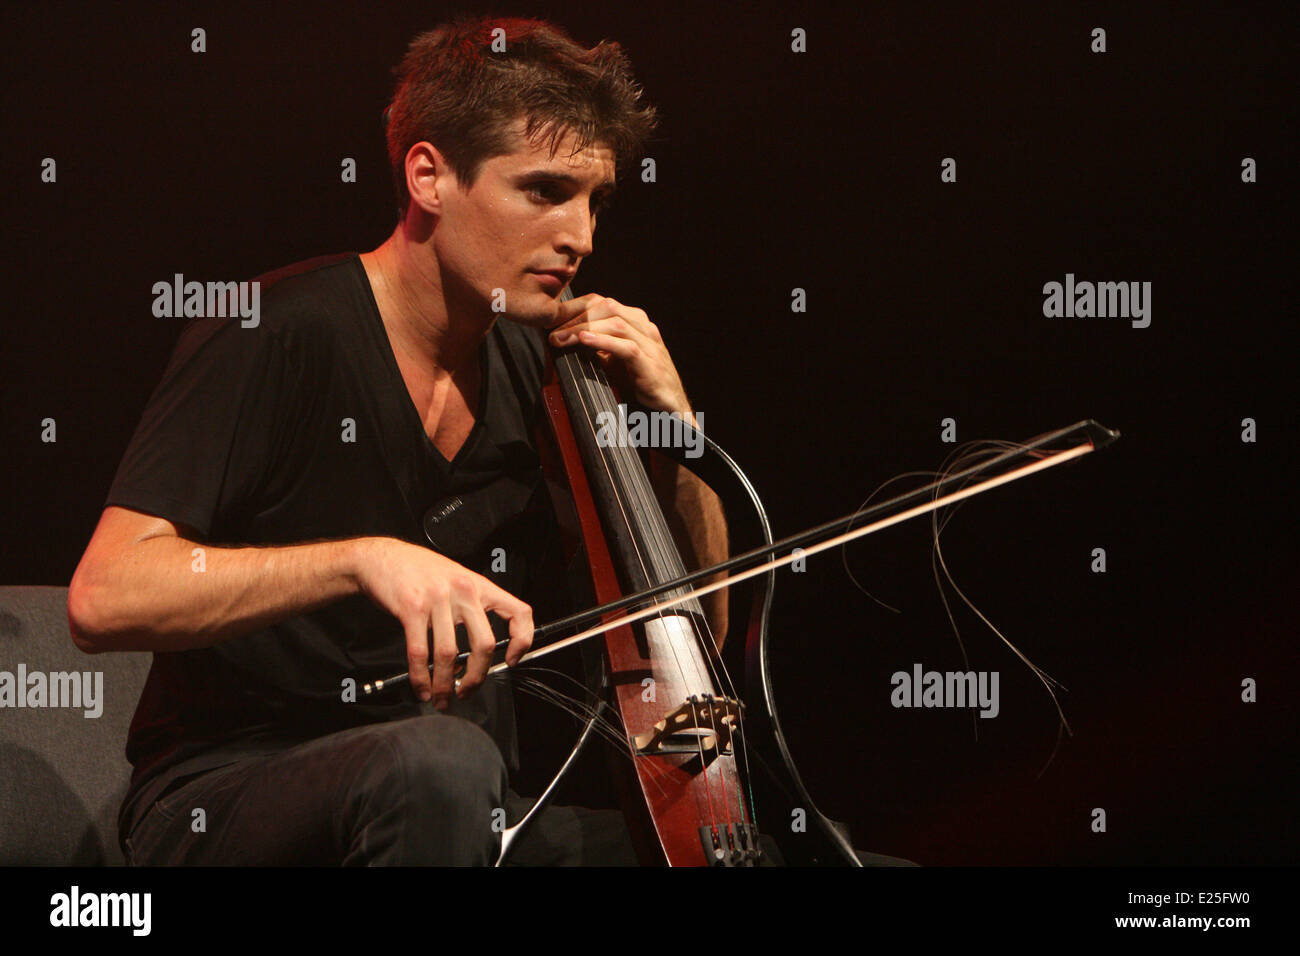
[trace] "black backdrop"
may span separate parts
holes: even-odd
[[[959,439],[1023,439],[1092,416],[1124,433],[1114,448],[964,505],[942,539],[957,584],[1014,643],[1069,689],[1062,702],[1075,734],[1056,748],[1056,712],[1041,685],[968,610],[957,613],[972,668],[1001,673],[999,717],[890,706],[893,671],[964,667],[932,577],[929,529],[917,521],[850,547],[848,567],[892,613],[854,588],[837,554],[780,577],[775,619],[777,689],[799,765],[822,809],[853,824],[860,845],[929,863],[1214,863],[1295,861],[1294,788],[1294,548],[1293,242],[1283,201],[1294,193],[1292,18],[1205,4],[1027,5],[995,11],[907,5],[793,5],[497,3],[494,11],[552,18],[581,40],[619,39],[663,118],[652,185],[628,177],[574,286],[643,307],[661,327],[708,431],[748,470],[780,535],[848,511],[894,474],[937,467],[950,451],[939,424],[953,418]],[[7,279],[4,306],[4,584],[67,584],[95,524],[115,468],[184,321],[153,318],[151,285],[178,272],[201,281],[240,279],[316,254],[374,248],[391,230],[394,210],[379,125],[392,67],[413,34],[470,5],[396,4],[81,6],[6,6],[3,26]],[[1042,285],[1078,279],[1152,282],[1152,320],[1044,318]],[[358,182],[339,182],[342,158],[356,158]],[[189,52],[192,28],[207,30],[207,53]],[[942,158],[957,159],[957,183],[940,182]],[[1092,28],[1106,28],[1108,52],[1090,52]],[[39,181],[44,157],[57,159],[57,183]],[[1259,702],[1241,702],[1242,679],[1258,681]],[[1258,183],[1241,182],[1242,158],[1258,162]],[[807,30],[807,53],[791,52],[791,29]],[[807,290],[807,313],[790,312],[793,288]],[[1105,548],[1108,572],[1091,572],[1092,549]],[[44,418],[57,421],[57,443],[40,441]],[[1105,834],[1090,828],[1096,807],[1108,811]],[[1258,441],[1241,441],[1244,418],[1257,422]]]

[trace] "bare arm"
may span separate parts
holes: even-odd
[[[70,584],[68,601],[69,621],[74,641],[87,653],[110,651],[175,651],[208,646],[294,614],[312,610],[358,591],[356,539],[281,547],[216,547],[198,542],[193,530],[160,518],[112,506],[106,508]]]
[[[727,527],[720,499],[707,485],[687,469],[664,456],[650,454],[652,484],[688,572],[722,562],[729,556]],[[723,590],[704,596],[700,600],[719,650],[722,645],[728,625],[728,591]],[[725,579],[725,573],[706,578],[705,584]]]
[[[209,646],[295,614],[311,611],[353,594],[363,593],[403,623],[413,689],[424,699],[443,699],[452,692],[456,623],[465,624],[472,652],[461,686],[462,697],[482,683],[495,645],[484,611],[491,610],[510,621],[511,642],[506,659],[513,663],[530,646],[533,627],[530,608],[486,579],[425,548],[392,538],[368,537],[276,547],[215,547],[194,541],[194,530],[127,509],[109,506],[103,515],[69,587],[69,623],[74,643],[89,654],[111,651],[176,651]],[[431,681],[427,666],[432,655],[436,668]],[[433,629],[432,653],[427,634]]]

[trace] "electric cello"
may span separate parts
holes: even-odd
[[[789,833],[791,838],[774,841],[787,862],[858,864],[841,828],[817,812],[789,758],[771,702],[770,680],[765,670],[767,631],[773,579],[770,571],[754,585],[746,637],[749,685],[744,696],[725,665],[700,603],[686,586],[659,591],[654,601],[675,604],[638,622],[605,631],[601,682],[616,726],[621,726],[631,760],[620,782],[623,809],[643,864],[749,866],[764,860],[758,804],[773,835]],[[552,352],[543,398],[552,452],[544,456],[549,474],[558,471],[569,491],[589,570],[592,596],[600,606],[617,602],[628,594],[662,588],[687,574],[637,449],[625,442],[601,441],[599,423],[617,419],[619,402],[601,363],[582,348]],[[722,499],[734,544],[771,545],[770,530],[759,499],[741,471],[721,449],[696,432],[706,452],[689,461],[678,447],[673,457],[696,472]]]
[[[625,760],[616,761],[623,810],[643,865],[746,867],[775,861],[795,865],[862,866],[844,826],[818,811],[795,768],[777,716],[768,657],[768,625],[776,568],[1083,455],[1116,440],[1119,434],[1089,419],[1009,448],[1003,442],[990,457],[888,501],[774,542],[764,509],[751,483],[727,453],[698,431],[683,446],[705,449],[701,458],[687,459],[684,447],[658,449],[699,476],[723,502],[733,557],[713,567],[686,572],[638,451],[628,443],[601,441],[600,423],[619,419],[619,400],[600,363],[582,346],[550,351],[542,399],[546,413],[538,444],[548,482],[568,491],[552,497],[561,524],[578,530],[595,607],[536,628],[533,647],[515,668],[562,647],[579,644],[591,654],[592,638],[604,637],[585,726],[566,761],[527,814],[504,832],[498,865],[544,806],[597,729],[616,740]],[[732,679],[698,598],[739,584],[749,589],[742,681]],[[400,674],[364,685],[367,695],[408,679]],[[597,620],[601,623],[549,643],[540,642]],[[1053,446],[1078,439],[1068,450]],[[729,578],[701,584],[723,572]]]

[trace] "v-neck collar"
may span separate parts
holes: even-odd
[[[490,410],[492,371],[498,359],[495,353],[495,327],[486,334],[479,348],[480,377],[474,423],[469,434],[453,458],[449,460],[440,452],[429,436],[404,379],[366,269],[358,253],[355,259],[356,266],[361,272],[373,322],[377,327],[386,366],[390,374],[390,385],[403,409],[402,416],[418,435],[426,458],[433,462],[444,475],[450,474],[474,449],[486,428],[485,424]]]

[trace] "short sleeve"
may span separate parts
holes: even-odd
[[[238,319],[206,318],[193,321],[182,333],[163,376],[148,403],[121,462],[105,502],[192,526],[203,537],[253,508],[279,453],[281,422],[291,418],[293,397],[287,390],[286,353],[277,335],[263,323],[246,329]]]

